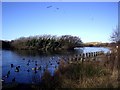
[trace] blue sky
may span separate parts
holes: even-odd
[[[2,4],[2,39],[5,40],[11,40],[24,36],[24,37],[38,35],[48,34],[60,36],[63,35],[68,35],[79,36],[82,40],[84,42],[91,42],[98,41],[105,42],[109,42],[109,38],[114,29],[118,24],[118,3],[116,2],[95,2],[74,2],[76,3],[70,2],[60,2],[56,3],[46,2],[17,2],[9,3],[5,2],[3,3]]]

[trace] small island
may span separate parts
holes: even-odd
[[[6,49],[21,50],[33,50],[48,51],[54,51],[69,50],[74,50],[75,47],[81,47],[83,43],[82,44],[82,40],[78,37],[77,36],[65,35],[58,37],[54,35],[53,36],[49,35],[40,35],[42,36],[36,35],[38,36],[23,37],[21,37],[17,39],[9,41],[2,41],[3,47],[1,48]]]

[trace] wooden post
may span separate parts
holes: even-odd
[[[86,58],[88,58],[88,53],[86,53]]]
[[[90,52],[89,54],[89,59],[90,57]]]
[[[83,52],[82,60],[82,64],[84,62],[85,54]]]
[[[94,58],[95,56],[95,51],[93,54]]]
[[[93,51],[92,53],[92,57],[95,57],[93,55]]]

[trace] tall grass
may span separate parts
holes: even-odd
[[[50,76],[50,73],[48,71],[44,73],[43,78],[42,76],[43,80],[42,85],[43,87],[54,88],[75,88],[80,87],[78,88],[83,87],[90,87],[91,85],[91,81],[90,83],[91,80],[93,83],[92,87],[93,86],[94,88],[96,83],[97,82],[93,82],[93,79],[95,81],[94,79],[97,79],[103,76],[107,75],[107,71],[102,67],[96,64],[96,66],[94,63],[90,62],[85,62],[83,63],[74,63],[63,65],[65,64],[60,64],[59,68],[56,71],[54,75],[55,76]]]
[[[88,63],[88,61],[82,62],[76,62],[67,64],[62,61],[60,63],[59,67],[56,71],[54,75],[54,76],[50,76],[49,72],[45,73],[43,76],[44,79],[46,81],[46,83],[43,84],[47,86],[49,83],[47,81],[49,81],[45,78],[44,77],[47,77],[46,75],[48,74],[48,78],[49,77],[52,78],[54,77],[54,79],[50,80],[51,85],[49,85],[50,87],[61,88],[115,88],[119,87],[118,76],[119,75],[118,70],[119,67],[117,61],[120,58],[116,59],[116,56],[118,56],[114,50],[113,50],[111,54],[109,55],[105,55],[105,54],[98,57],[102,60],[102,62],[96,61],[91,61],[90,59]]]

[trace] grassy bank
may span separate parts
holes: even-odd
[[[116,88],[120,87],[118,78],[119,72],[118,74],[119,65],[118,63],[119,57],[118,53],[115,48],[111,48],[112,52],[111,54],[107,54],[101,55],[97,57],[96,56],[96,60],[92,60],[94,58],[89,58],[90,60],[82,62],[80,61],[73,61],[73,63],[64,64],[66,63],[62,60],[61,59],[60,65],[58,69],[56,69],[54,76],[51,76],[49,72],[47,70],[44,74],[42,78],[42,81],[41,86],[37,86],[36,88],[46,88],[44,87],[51,88]]]
[[[112,72],[107,68],[106,68],[99,64],[99,66],[96,61],[96,63],[90,62],[85,62],[83,63],[76,63],[72,64],[74,63],[67,65],[60,65],[59,69],[57,70],[56,71],[54,76],[50,76],[49,72],[46,72],[43,77],[43,83],[42,81],[43,86],[42,84],[43,87],[54,88],[106,88],[113,87],[115,88],[117,84],[116,82],[113,83],[114,80],[111,79]],[[114,75],[113,77],[115,77]],[[49,82],[51,83],[48,83]]]

